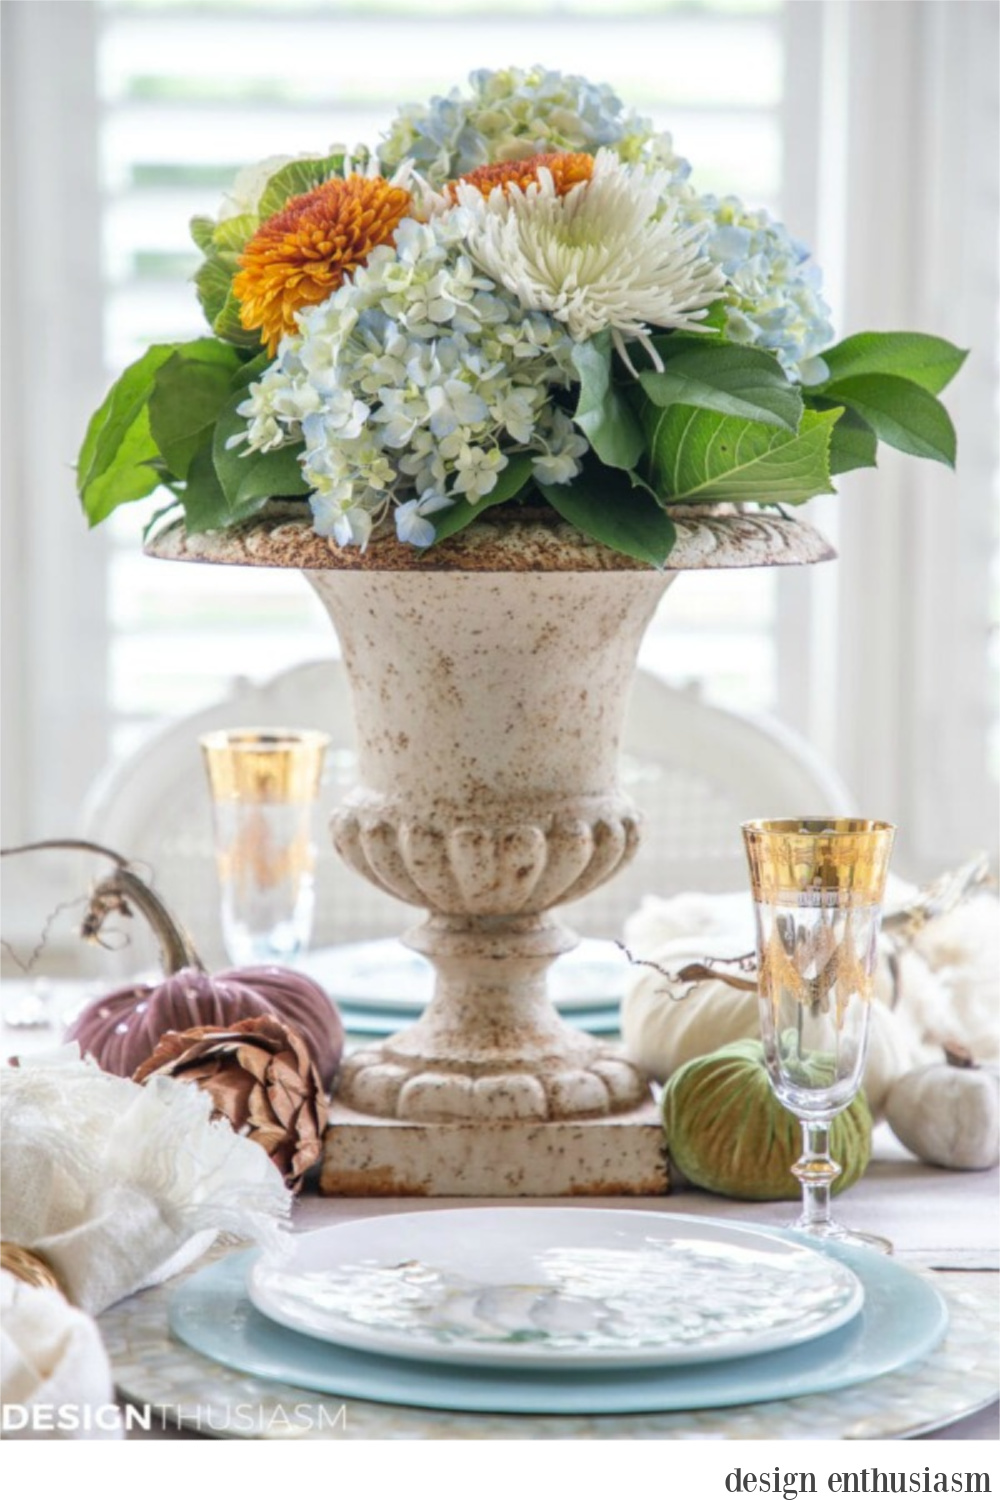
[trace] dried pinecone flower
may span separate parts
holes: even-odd
[[[274,356],[282,335],[296,332],[296,312],[324,301],[341,285],[345,277],[364,265],[375,246],[391,242],[399,222],[411,211],[411,196],[405,188],[391,184],[383,178],[352,174],[345,179],[333,178],[310,192],[292,198],[284,209],[265,221],[253,235],[239,259],[241,270],[234,280],[233,291],[240,303],[240,320],[249,331],[259,329],[269,353]]]
[[[164,1034],[148,1060],[135,1071],[134,1082],[143,1083],[156,1074],[196,1084],[211,1096],[217,1116],[225,1117],[236,1131],[262,1145],[293,1191],[300,1189],[305,1172],[320,1159],[327,1116],[326,1095],[305,1043],[298,1031],[271,1015],[248,1019],[228,1027],[208,1026]]]
[[[561,198],[580,182],[589,182],[593,176],[594,158],[590,154],[579,152],[550,152],[537,154],[528,157],[489,164],[475,169],[463,175],[460,181],[472,185],[488,198],[493,189],[499,187],[505,192],[512,183],[522,190],[539,181],[539,168],[545,168],[551,177],[554,193]],[[447,190],[452,201],[457,201],[456,184],[450,183]]]

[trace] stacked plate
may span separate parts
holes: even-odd
[[[387,1036],[416,1020],[432,997],[434,978],[431,963],[396,940],[383,940],[315,950],[299,958],[298,966],[321,985],[338,1005],[348,1032],[360,1036]],[[555,961],[548,972],[549,995],[565,1020],[580,1028],[597,1034],[615,1034],[619,1027],[619,1003],[625,988],[630,963],[613,942],[584,939],[576,949]]]
[[[818,1248],[801,1236],[765,1232],[744,1224],[637,1210],[515,1207],[379,1215],[298,1236],[283,1257],[234,1256],[195,1275],[173,1295],[170,1321],[175,1334],[202,1354],[250,1374],[337,1396],[452,1410],[560,1414],[647,1412],[737,1405],[839,1389],[899,1368],[933,1349],[946,1329],[946,1307],[933,1287],[884,1256],[851,1247]]]

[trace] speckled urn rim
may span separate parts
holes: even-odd
[[[302,502],[273,502],[253,520],[225,529],[190,535],[179,520],[163,528],[144,547],[148,556],[165,560],[319,571],[383,572],[574,573],[655,571],[649,563],[625,556],[588,537],[546,508],[525,508],[517,518],[488,514],[426,552],[402,543],[390,535],[373,539],[365,550],[339,547],[314,533]],[[733,506],[676,506],[670,512],[677,529],[677,540],[663,572],[810,564],[835,558],[835,550],[809,522],[777,514],[741,511]]]

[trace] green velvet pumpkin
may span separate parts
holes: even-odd
[[[740,1040],[681,1066],[667,1080],[663,1098],[663,1116],[668,1156],[690,1183],[725,1196],[756,1201],[799,1198],[801,1189],[790,1168],[803,1152],[800,1122],[773,1097],[760,1041]],[[831,1122],[830,1153],[843,1170],[832,1187],[835,1193],[855,1184],[866,1170],[871,1154],[871,1117],[862,1093]]]

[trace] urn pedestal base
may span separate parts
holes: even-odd
[[[395,1119],[379,1119],[353,1111],[333,1099],[320,1178],[321,1194],[355,1197],[401,1196],[469,1197],[655,1196],[669,1191],[662,1122],[653,1099],[627,1113],[582,1120],[421,1123]]]

